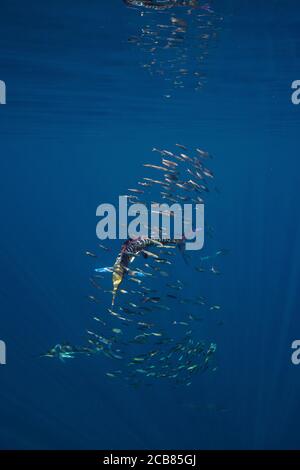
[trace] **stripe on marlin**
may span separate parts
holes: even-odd
[[[112,279],[113,285],[113,290],[112,305],[114,305],[116,295],[121,284],[125,276],[129,270],[129,265],[139,253],[143,252],[143,250],[151,246],[163,246],[162,242],[148,238],[140,237],[136,239],[128,239],[122,246],[121,251],[116,259],[113,269]]]

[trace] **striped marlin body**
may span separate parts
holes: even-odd
[[[139,237],[139,238],[127,240],[122,246],[121,251],[116,259],[113,269],[112,279],[113,285],[113,294],[112,305],[114,305],[115,298],[120,285],[122,283],[124,276],[129,270],[129,265],[132,260],[140,253],[147,248],[153,246],[163,246],[163,243],[157,241],[152,239],[148,238]]]

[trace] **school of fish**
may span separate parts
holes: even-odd
[[[190,385],[197,374],[217,370],[216,354],[217,346],[213,338],[207,339],[208,333],[205,322],[213,322],[214,328],[222,326],[221,307],[205,296],[202,291],[204,272],[209,276],[219,276],[223,256],[227,254],[227,249],[214,249],[209,253],[210,243],[205,242],[205,250],[186,252],[184,239],[163,241],[161,227],[157,227],[157,239],[143,236],[126,240],[114,255],[110,242],[98,244],[97,250],[90,250],[85,253],[95,264],[90,280],[91,291],[87,296],[92,305],[92,312],[84,346],[75,346],[67,342],[57,344],[41,356],[61,360],[98,356],[107,365],[106,378],[113,380],[125,380],[130,386],[151,385],[160,378],[176,384]],[[152,74],[162,77],[167,84],[165,98],[170,98],[174,90],[191,84],[197,90],[203,86],[206,77],[202,67],[210,46],[216,39],[221,17],[214,12],[210,4],[194,0],[122,0],[127,7],[138,12],[141,23],[141,31],[127,40],[138,47],[145,59],[142,66]],[[152,158],[143,164],[143,172],[135,187],[128,188],[125,193],[129,203],[142,203],[147,206],[153,203],[181,203],[203,204],[212,193],[220,193],[214,182],[214,174],[208,166],[213,157],[201,148],[191,149],[178,142],[172,150],[153,148]],[[214,230],[206,221],[205,228],[206,241],[213,239]]]
[[[86,332],[86,344],[78,347],[67,343],[59,344],[47,351],[43,356],[64,360],[84,356],[103,356],[110,361],[106,376],[111,379],[123,379],[133,386],[144,384],[152,385],[154,380],[164,378],[189,387],[195,374],[217,369],[215,353],[217,349],[214,339],[206,341],[205,319],[213,320],[215,326],[223,324],[220,314],[221,306],[213,303],[198,291],[203,282],[203,272],[213,276],[221,274],[219,265],[228,251],[222,248],[204,256],[203,250],[187,252],[182,241],[167,242],[140,237],[124,242],[115,260],[109,242],[99,244],[97,251],[86,251],[86,255],[94,260],[95,266],[90,281],[92,290],[88,297],[93,306],[91,325]],[[140,202],[146,203],[203,202],[212,193],[218,193],[214,181],[214,176],[207,163],[213,158],[209,153],[199,148],[191,152],[183,144],[176,144],[174,151],[152,148],[156,159],[154,163],[144,163],[143,167],[147,172],[137,183],[136,187],[127,190],[128,200],[133,203]],[[181,273],[192,279],[196,289],[186,293],[188,282],[181,277]],[[108,257],[111,261],[109,266],[101,266],[101,260]],[[207,225],[205,229],[209,237],[213,236],[212,228]]]
[[[210,3],[197,0],[160,0],[123,0],[126,5],[135,11],[134,29],[138,20],[140,31],[133,31],[127,42],[138,47],[141,67],[149,72],[151,76],[159,78],[165,83],[163,96],[167,99],[172,98],[175,92],[186,87],[195,89],[197,91],[202,89],[207,79],[206,63],[209,52],[216,44],[223,18],[214,11]]]

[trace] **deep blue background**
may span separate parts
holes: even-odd
[[[1,304],[0,337],[7,342],[8,364],[0,367],[0,447],[29,449],[94,448],[299,448],[300,405],[299,401],[300,369],[290,363],[291,342],[300,337],[299,250],[299,208],[300,167],[298,149],[300,108],[291,104],[291,82],[300,78],[300,9],[297,0],[215,0],[214,7],[224,18],[222,29],[206,63],[207,83],[200,94],[188,90],[167,101],[162,98],[161,83],[139,67],[136,49],[126,39],[137,31],[136,12],[126,8],[121,0],[32,1],[1,0],[0,77],[8,85],[7,105],[0,107],[1,150],[0,167],[1,228],[0,235],[1,271],[0,294]],[[223,329],[217,332],[219,369],[217,373],[199,376],[190,388],[174,388],[166,383],[136,390],[110,380],[103,374],[107,369],[106,358],[73,360],[66,364],[37,358],[40,353],[59,341],[82,342],[90,321],[91,307],[85,298],[90,292],[88,281],[92,266],[84,251],[95,248],[96,205],[115,197],[133,184],[141,174],[141,163],[148,160],[153,146],[168,148],[177,141],[206,148],[216,156],[213,165],[221,192],[205,209],[214,221],[217,245],[231,249],[220,275],[207,281],[210,295],[222,305]]]

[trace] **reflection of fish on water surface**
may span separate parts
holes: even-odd
[[[163,10],[174,7],[178,1],[174,0],[123,0],[124,3],[129,6],[134,7],[139,7],[150,8],[158,11],[159,10]]]
[[[199,0],[122,0],[126,5],[136,7],[141,7],[153,9],[158,11],[167,9],[172,8],[178,6],[184,6],[195,7],[199,6]],[[208,7],[208,5],[205,6]]]
[[[206,73],[203,68],[209,50],[215,43],[222,18],[214,12],[209,3],[204,3],[194,0],[123,0],[127,6],[137,10],[141,14],[142,22],[140,31],[136,31],[129,37],[128,42],[138,47],[142,53],[142,67],[147,70],[153,76],[159,77],[166,82],[165,98],[172,98],[172,90],[179,90],[188,86],[198,90],[202,89],[206,80]]]

